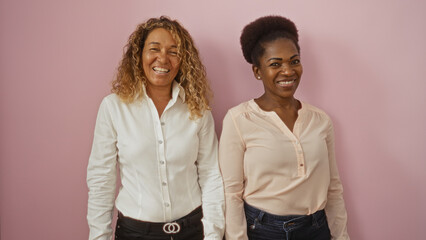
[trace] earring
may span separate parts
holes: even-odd
[[[260,79],[260,76],[257,76],[257,79]]]

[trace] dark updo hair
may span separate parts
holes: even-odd
[[[290,20],[286,18],[279,16],[264,16],[266,17],[261,17],[245,26],[240,37],[240,41],[244,57],[248,63],[253,64],[259,67],[259,58],[263,55],[265,50],[263,44],[281,38],[289,39],[294,43],[299,53],[300,53],[300,47],[298,43],[298,31],[294,23]]]

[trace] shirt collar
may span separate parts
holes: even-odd
[[[183,87],[182,87],[180,83],[179,83],[174,80],[173,82],[172,89],[172,98],[175,101],[178,96],[180,97],[183,102],[185,102],[185,91]]]
[[[263,115],[268,115],[273,114],[273,115],[277,114],[273,111],[266,111],[260,108],[260,106],[253,100],[255,99],[252,99],[248,101],[250,106],[257,112],[262,114]],[[301,108],[298,110],[298,114],[299,116],[304,115],[306,111],[306,107],[305,103],[299,100],[300,104],[301,104]]]
[[[175,79],[172,84],[172,101],[175,102],[177,98],[177,97],[181,98],[182,102],[185,102],[185,91],[183,87],[182,87]],[[143,92],[143,96],[146,98],[150,97],[147,95],[146,88],[145,84],[142,84]]]

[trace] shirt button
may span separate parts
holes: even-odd
[[[163,122],[161,122],[161,125],[164,126],[166,124]]]
[[[161,140],[158,141],[160,145],[161,144],[164,142]]]
[[[164,161],[160,161],[160,164],[164,164],[165,162]]]
[[[294,143],[297,145],[300,143],[297,141]]]
[[[171,205],[169,203],[165,203],[165,206],[168,207]]]
[[[162,182],[162,185],[165,186],[167,185],[166,182]]]
[[[305,166],[303,165],[305,164],[300,164],[301,167]]]

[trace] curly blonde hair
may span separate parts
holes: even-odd
[[[203,111],[211,109],[209,105],[209,99],[212,95],[206,76],[205,68],[200,59],[198,51],[188,31],[176,21],[162,15],[160,18],[151,18],[146,22],[138,25],[136,29],[130,36],[124,52],[123,57],[119,65],[117,74],[115,79],[112,83],[112,92],[117,94],[123,102],[130,103],[138,99],[142,98],[142,84],[146,84],[147,80],[142,67],[142,53],[146,38],[153,29],[159,28],[163,28],[167,30],[171,33],[177,44],[178,48],[178,55],[180,59],[180,68],[175,79],[185,90],[185,100],[192,120],[202,116]]]

